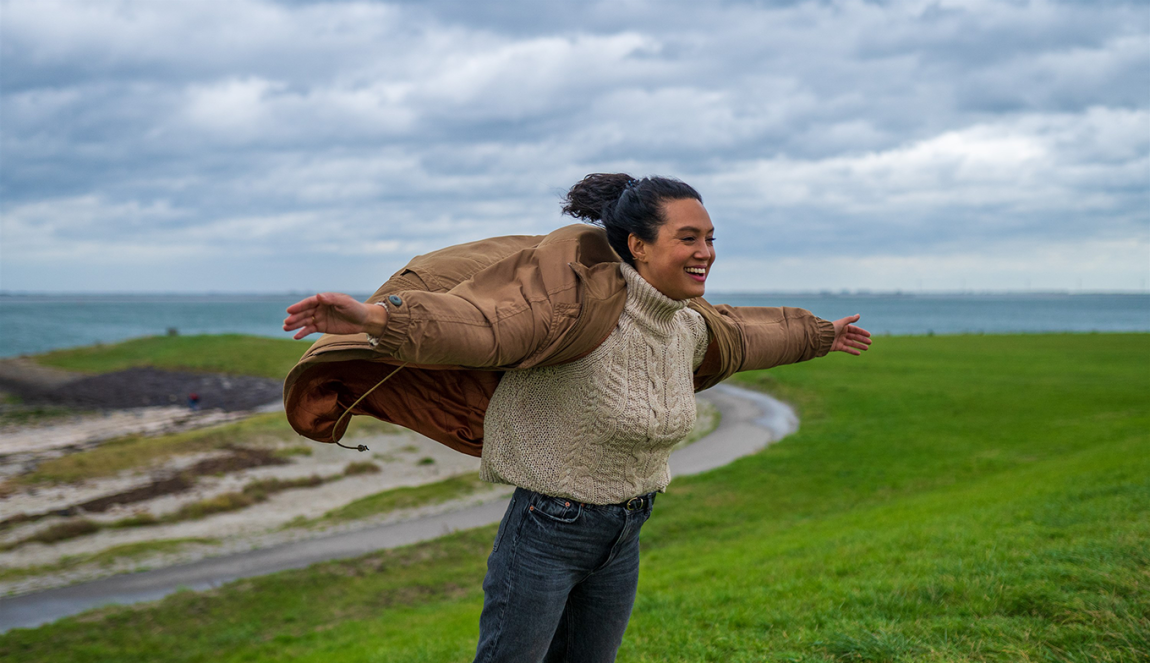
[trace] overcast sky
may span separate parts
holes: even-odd
[[[2,198],[0,289],[11,292],[199,292],[372,291],[414,254],[494,234],[541,234],[573,220],[559,215],[560,196],[590,171],[671,175],[699,189],[715,223],[718,260],[708,286],[712,291],[887,290],[1136,290],[1150,286],[1150,6],[1145,2],[987,2],[979,0],[860,2],[574,2],[570,0],[370,2],[0,0],[0,194]]]

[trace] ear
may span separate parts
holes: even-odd
[[[643,240],[633,233],[628,236],[628,247],[633,257],[636,262],[646,262],[646,244]]]

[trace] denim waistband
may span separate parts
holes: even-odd
[[[614,509],[621,509],[625,511],[637,511],[652,508],[657,491],[633,497],[618,503],[600,504],[585,503],[575,499],[548,495],[544,493],[540,493],[526,488],[518,487],[517,490],[522,491],[530,495],[553,499],[566,500],[579,504],[586,508],[605,510]]]
[[[626,511],[636,511],[651,507],[655,501],[656,492],[653,492],[631,498],[622,502],[602,505],[585,503],[584,506],[594,508],[603,509],[620,508]]]

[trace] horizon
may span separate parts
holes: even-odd
[[[951,296],[955,297],[970,296],[1150,296],[1150,290],[1009,290],[873,290],[864,288],[853,290],[806,290],[718,291],[707,293],[703,297],[724,296],[813,296],[817,297],[860,296]],[[220,291],[182,292],[178,291],[92,292],[77,291],[69,292],[17,292],[0,290],[0,298],[9,297],[81,298],[86,297],[255,297],[271,298],[312,296],[318,291],[292,291],[270,292]],[[348,292],[351,296],[362,299],[370,297],[372,293],[358,292]]]

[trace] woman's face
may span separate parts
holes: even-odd
[[[705,287],[705,282],[716,256],[712,243],[714,228],[707,212],[699,201],[692,199],[666,201],[662,206],[666,222],[659,227],[655,242],[645,242],[632,234],[628,240],[638,273],[669,299],[680,300],[703,296]]]

